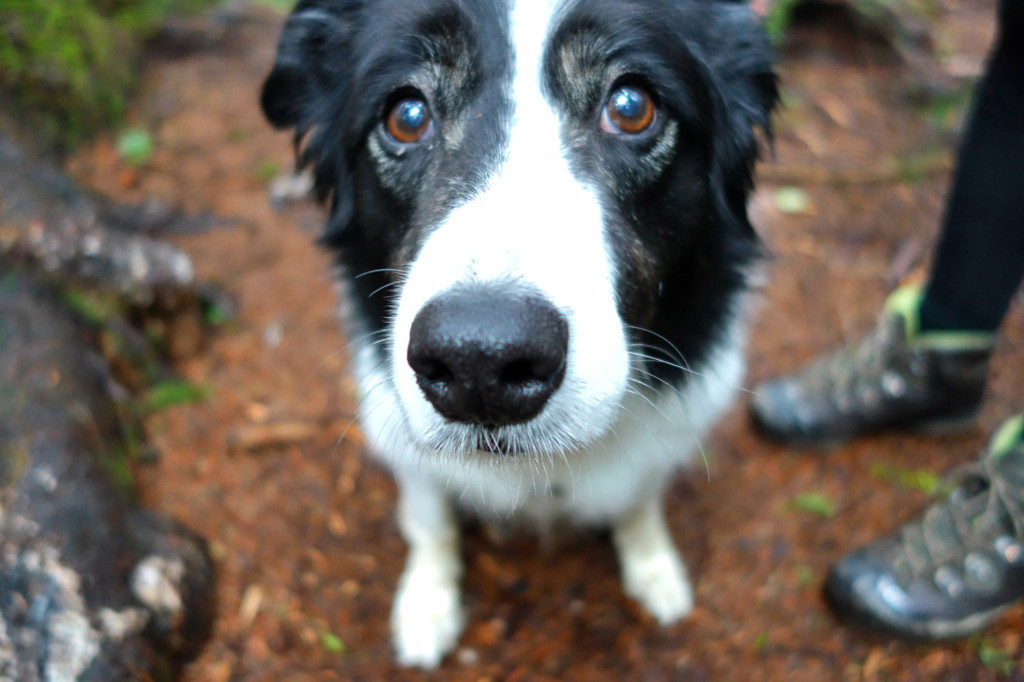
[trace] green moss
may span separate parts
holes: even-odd
[[[772,3],[766,16],[764,22],[765,29],[771,41],[776,45],[781,44],[784,40],[792,20],[792,16],[795,9],[802,0],[778,0]]]
[[[283,14],[289,12],[294,6],[297,0],[256,0],[257,3],[275,10]]]
[[[143,403],[146,412],[153,412],[163,410],[173,406],[198,403],[206,401],[210,396],[211,390],[209,386],[199,385],[186,381],[165,381],[157,384],[149,388],[144,398]]]
[[[106,327],[113,319],[121,314],[120,307],[115,295],[109,294],[101,294],[84,289],[68,288],[60,293],[63,302],[84,320],[98,327]]]
[[[198,9],[213,2],[208,0],[6,0],[0,4],[0,87],[22,115],[30,115],[35,132],[61,146],[70,146],[91,132],[119,121],[124,113],[126,99],[135,83],[137,60],[142,44],[154,35],[168,14]]]
[[[807,0],[774,0],[770,5],[764,21],[766,30],[772,42],[777,45],[784,43],[795,13],[800,6],[807,4]],[[854,16],[888,31],[892,20],[891,8],[897,4],[892,0],[846,0],[846,4]],[[938,10],[936,0],[901,0],[902,11],[923,16],[934,16]]]

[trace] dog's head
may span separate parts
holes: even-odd
[[[745,210],[758,145],[757,128],[765,130],[777,95],[769,48],[758,23],[744,3],[712,0],[301,0],[286,22],[275,67],[264,85],[262,106],[274,126],[294,128],[300,163],[313,166],[320,198],[330,199],[331,214],[323,240],[338,250],[363,318],[387,333],[388,377],[414,442],[428,450],[551,453],[579,448],[601,437],[619,415],[625,395],[655,381],[674,383],[684,377],[682,363],[700,364],[729,327],[746,266],[758,247]]]

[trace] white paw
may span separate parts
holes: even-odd
[[[391,625],[394,645],[398,662],[404,666],[428,669],[436,668],[446,654],[452,650],[463,628],[464,620],[460,602],[460,592],[457,582],[435,575],[417,575],[416,571],[407,569],[395,598],[391,616]]]
[[[693,591],[685,568],[675,551],[669,550],[643,556],[623,556],[623,582],[626,593],[635,599],[663,625],[670,625],[691,614],[694,602]]]

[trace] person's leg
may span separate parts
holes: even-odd
[[[810,445],[832,444],[887,428],[908,427],[951,430],[972,424],[982,399],[995,333],[1024,274],[1024,0],[1001,0],[999,12],[1000,33],[977,92],[946,209],[942,233],[930,281],[925,292],[903,289],[890,296],[875,331],[848,348],[821,358],[797,373],[758,385],[750,405],[753,422],[763,434],[783,442]]]
[[[920,310],[921,331],[946,330],[967,330],[995,332],[1024,276],[1024,3],[1019,0],[1002,0],[1000,7],[1000,33],[983,79],[976,90],[972,115],[961,145],[959,162],[947,203],[943,228],[931,275]]]

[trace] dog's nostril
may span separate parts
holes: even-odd
[[[442,415],[451,420],[493,427],[527,421],[538,414],[564,378],[568,344],[568,323],[558,310],[537,295],[517,295],[488,288],[472,290],[459,290],[440,296],[426,305],[413,321],[408,352],[408,361],[425,396]]]
[[[564,371],[562,364],[554,361],[557,357],[538,357],[517,359],[505,365],[501,370],[498,380],[500,385],[509,395],[521,394],[525,400],[531,395],[547,395],[549,385],[555,377],[560,382]]]
[[[525,387],[531,383],[538,383],[543,381],[544,377],[540,376],[538,365],[535,361],[528,359],[519,359],[509,363],[502,368],[499,379],[501,383],[511,386],[521,386]]]
[[[454,376],[452,372],[446,365],[439,361],[427,359],[417,363],[413,368],[416,373],[431,382],[443,384],[453,382]]]

